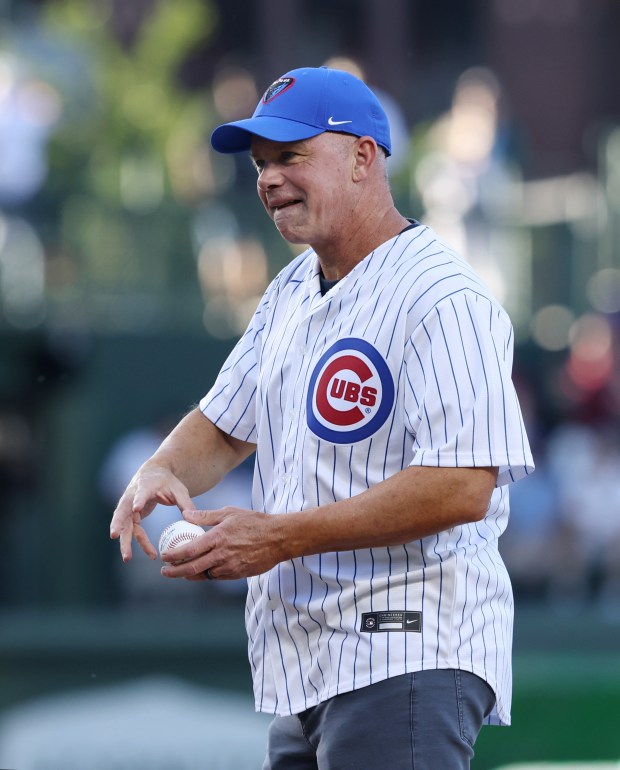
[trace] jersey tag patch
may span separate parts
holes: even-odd
[[[420,633],[422,629],[422,611],[380,611],[378,612],[363,613],[361,622],[360,631],[370,633],[394,631],[415,632]]]

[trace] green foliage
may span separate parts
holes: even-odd
[[[128,153],[137,153],[142,156],[156,156],[164,163],[167,145],[176,132],[194,127],[192,132],[195,137],[207,123],[204,94],[194,95],[184,90],[177,79],[177,71],[185,56],[213,27],[214,19],[209,6],[200,0],[159,1],[142,21],[136,39],[128,49],[111,32],[109,3],[101,1],[61,0],[46,5],[46,21],[51,29],[82,48],[86,55],[84,63],[86,80],[92,67],[91,103],[78,112],[69,103],[65,112],[67,118],[57,136],[56,143],[63,147],[59,155],[75,154],[91,165],[88,187],[92,186],[97,193],[110,197],[114,190],[119,191],[120,167]]]
[[[53,80],[62,100],[62,117],[49,146],[50,174],[45,193],[48,215],[54,219],[62,260],[68,260],[75,266],[62,274],[71,276],[75,283],[51,288],[51,302],[82,301],[94,327],[120,321],[103,318],[87,297],[148,293],[164,326],[171,287],[199,301],[194,262],[189,244],[192,206],[202,195],[196,175],[209,123],[209,102],[206,94],[187,91],[177,76],[185,59],[213,30],[216,20],[211,6],[203,0],[159,0],[142,16],[130,41],[117,33],[109,0],[58,0],[43,7],[43,24],[62,44],[66,57],[63,71]],[[137,303],[129,303],[124,327],[143,324]],[[181,305],[188,318],[200,317],[200,308]]]

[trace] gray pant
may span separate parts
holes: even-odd
[[[451,670],[430,670],[393,677],[361,689],[338,695],[295,716],[275,717],[269,728],[268,754],[262,770],[430,770],[468,770],[474,753],[473,746],[483,722],[495,703],[494,693],[483,680],[467,671]]]

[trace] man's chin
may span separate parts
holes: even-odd
[[[292,244],[304,245],[308,243],[307,239],[303,237],[303,235],[293,229],[287,228],[283,223],[280,227],[276,222],[276,227],[283,239]]]

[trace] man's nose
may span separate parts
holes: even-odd
[[[265,192],[278,186],[282,183],[283,179],[282,173],[277,164],[269,163],[265,162],[261,168],[258,178],[257,184],[260,191]]]

